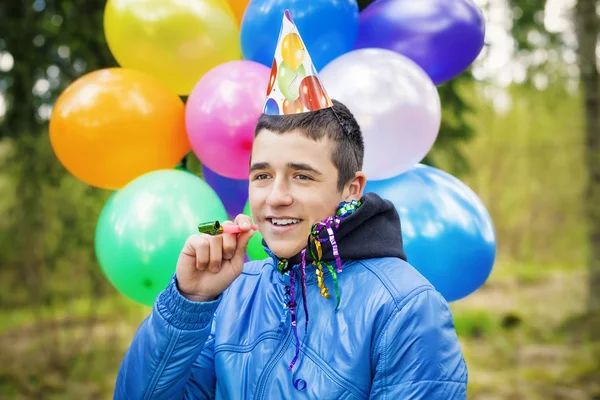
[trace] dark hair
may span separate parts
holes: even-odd
[[[255,129],[255,137],[264,128],[276,133],[281,134],[296,130],[300,131],[307,137],[316,141],[326,137],[330,139],[334,144],[331,157],[334,164],[338,171],[338,179],[337,186],[339,191],[343,190],[344,186],[354,177],[356,172],[362,169],[364,154],[364,144],[361,129],[353,115],[345,105],[338,101],[332,99],[333,107],[312,112],[287,115],[271,115],[261,114]]]

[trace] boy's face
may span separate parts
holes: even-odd
[[[254,140],[250,166],[249,200],[253,218],[271,251],[280,258],[289,258],[300,252],[307,245],[307,241],[312,225],[334,214],[340,202],[361,198],[365,183],[365,178],[363,172],[357,172],[356,177],[344,187],[341,193],[337,188],[338,172],[332,160],[333,143],[327,138],[317,142],[297,132],[287,132],[283,134],[277,134],[263,129]]]

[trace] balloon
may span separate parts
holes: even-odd
[[[282,43],[282,48],[281,52],[283,61],[286,63],[294,70],[298,69],[305,57],[306,52],[301,39],[299,35],[295,33],[289,33],[283,38]]]
[[[272,64],[269,80],[268,86],[266,94],[268,96],[271,92],[274,86],[275,82],[276,81],[278,72],[276,59],[274,57]]]
[[[408,172],[388,180],[383,181],[367,182],[365,192],[374,192],[392,202],[400,215],[405,250],[409,263],[431,282],[438,291],[449,301],[454,301],[465,297],[474,292],[485,283],[491,272],[494,263],[496,251],[496,241],[493,223],[485,207],[475,193],[461,181],[449,174],[438,169],[419,164]]]
[[[219,65],[207,73],[194,88],[188,99],[185,112],[187,132],[194,152],[202,163],[217,174],[233,179],[248,179],[250,155],[254,138],[254,129],[263,109],[265,98],[264,89],[268,84],[270,69],[252,61],[240,60]]]
[[[160,82],[142,72],[119,68],[110,68],[91,72],[76,80],[60,95],[54,106],[49,125],[49,134],[52,147],[58,159],[70,173],[90,185],[105,189],[119,189],[135,178],[150,171],[175,167],[191,149],[185,130],[185,109],[181,99]]]
[[[240,25],[246,8],[249,1],[250,0],[228,0],[228,2],[236,18],[236,23],[237,21],[238,27]]]
[[[441,122],[441,107],[439,95],[435,86],[423,70],[408,58],[388,50],[380,49],[361,49],[345,54],[326,66],[320,74],[321,81],[330,97],[338,100],[345,104],[354,115],[361,127],[365,144],[364,170],[370,180],[381,180],[399,175],[412,167],[426,156],[436,140]]]
[[[304,112],[305,109],[303,104],[298,100],[291,102],[289,100],[285,99],[282,105],[284,114],[288,115],[291,114],[295,114]],[[274,99],[269,99],[272,100]]]
[[[243,212],[245,206],[248,199],[248,180],[236,180],[227,178],[215,173],[205,166],[203,164],[202,169],[204,179],[215,191],[219,196],[225,207],[228,214],[232,220],[239,214]]]
[[[357,35],[359,14],[358,6],[355,0],[251,0],[247,6],[241,26],[241,47],[244,59],[252,60],[267,66],[271,66],[277,43],[284,11],[289,10],[315,66],[319,70],[329,62],[339,56],[352,50]],[[293,50],[283,57],[290,57],[284,60],[293,71],[299,58],[303,56],[303,52],[298,49],[296,38],[289,37],[287,42]]]
[[[319,110],[327,107],[329,101],[324,89],[317,76],[309,76],[304,78],[300,84],[300,99],[302,103],[308,110],[313,111]]]
[[[269,257],[269,256],[264,249],[263,243],[262,245],[263,238],[260,232],[255,232],[251,238],[248,245],[247,252],[248,258],[251,260],[261,260]],[[248,201],[244,209],[243,214],[247,215],[252,217],[249,201]]]
[[[239,42],[239,30],[232,10],[226,0],[187,0],[183,1],[169,0],[107,0],[104,16],[104,26],[107,43],[112,53],[121,66],[146,72],[164,82],[171,90],[180,95],[188,95],[198,80],[212,68],[226,62],[241,59],[241,50]]]
[[[279,107],[275,99],[271,98],[266,101],[266,102],[264,106],[264,113],[267,114],[275,115],[279,114]]]
[[[304,66],[302,65],[296,70],[293,69],[284,62],[281,62],[278,72],[278,85],[280,92],[284,95],[286,99],[290,101],[294,101],[298,98],[300,94],[298,86],[293,84],[295,81],[304,79],[306,76],[306,72]]]
[[[188,236],[197,232],[197,225],[202,222],[214,220],[224,221],[227,217],[226,211],[217,195],[204,180],[190,173],[173,169],[150,172],[136,179],[115,194],[102,210],[96,229],[95,250],[101,268],[114,287],[125,296],[139,303],[149,306],[153,304],[157,295],[166,287],[174,272],[178,258]]]
[[[385,48],[406,56],[414,61],[426,71],[435,84],[441,84],[461,74],[475,61],[484,46],[485,30],[485,21],[482,11],[472,0],[429,0],[425,1],[405,0],[379,0],[374,2],[361,12],[359,30],[355,48]]]

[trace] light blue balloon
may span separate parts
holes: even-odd
[[[476,194],[460,180],[447,173],[435,168],[419,164],[412,169],[396,177],[386,180],[367,182],[365,192],[373,192],[392,202],[400,215],[405,252],[409,263],[431,282],[438,291],[450,302],[463,298],[479,289],[487,280],[492,270],[496,254],[496,238],[495,231],[490,215]]]
[[[317,70],[321,70],[328,63],[338,57],[352,50],[358,34],[359,16],[359,9],[356,0],[251,0],[247,6],[241,24],[240,35],[243,58],[247,60],[251,60],[271,67],[284,15],[284,10],[288,9]]]

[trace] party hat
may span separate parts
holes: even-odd
[[[267,97],[264,107],[264,114],[275,115],[287,115],[315,111],[332,107],[332,103],[319,78],[310,56],[288,10],[286,10],[283,17],[282,24],[274,56],[267,92]]]

